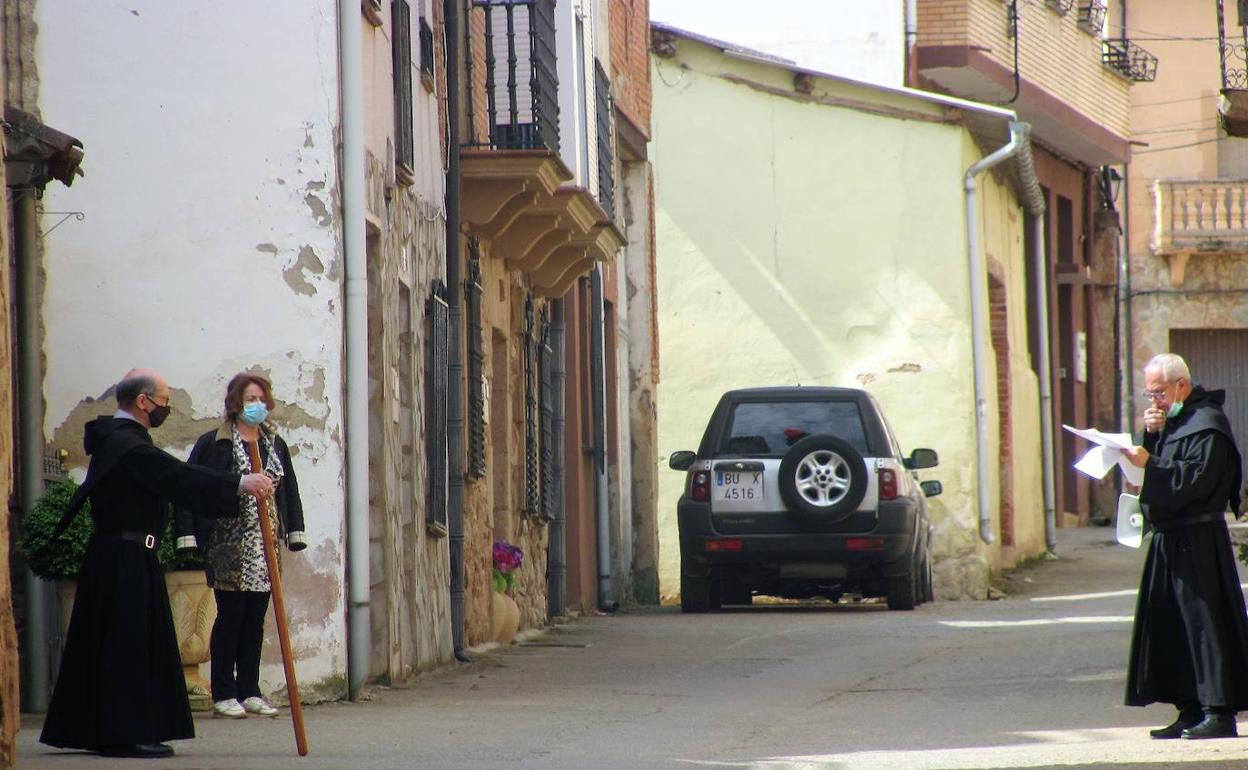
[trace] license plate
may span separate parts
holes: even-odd
[[[763,496],[763,471],[715,471],[714,500],[741,501],[761,500]]]

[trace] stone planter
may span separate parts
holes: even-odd
[[[517,603],[508,595],[493,590],[491,608],[491,637],[500,644],[506,645],[511,643],[519,627],[520,612]]]
[[[179,649],[186,680],[188,697],[193,711],[208,711],[211,707],[210,689],[208,683],[200,673],[199,666],[210,659],[210,637],[216,614],[215,595],[207,585],[205,574],[202,570],[185,570],[166,573],[165,577]]]

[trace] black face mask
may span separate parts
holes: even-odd
[[[169,415],[171,411],[171,407],[167,405],[161,406],[157,405],[152,411],[148,413],[150,427],[154,429],[160,427]]]

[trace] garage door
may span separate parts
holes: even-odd
[[[1178,330],[1172,329],[1170,333],[1171,351],[1181,355],[1190,365],[1195,383],[1212,390],[1226,389],[1225,410],[1242,453],[1248,451],[1248,329],[1216,329]]]

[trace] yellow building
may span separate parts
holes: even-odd
[[[945,494],[932,500],[936,595],[945,598],[986,596],[989,571],[1045,550],[1039,366],[1029,355],[1024,223],[1044,210],[1025,137],[1015,144],[1020,152],[967,182],[969,168],[1010,141],[1013,112],[908,89],[887,89],[799,70],[788,62],[662,25],[652,25],[652,67],[660,340],[659,455],[695,447],[721,392],[737,387],[798,384],[863,387],[880,400],[906,452],[917,446],[937,448],[942,463],[923,477],[942,481]],[[685,476],[664,468],[659,481],[661,592],[668,599],[679,590],[679,557],[675,513]],[[1002,548],[1000,511],[1008,507],[1013,513],[1013,546]]]

